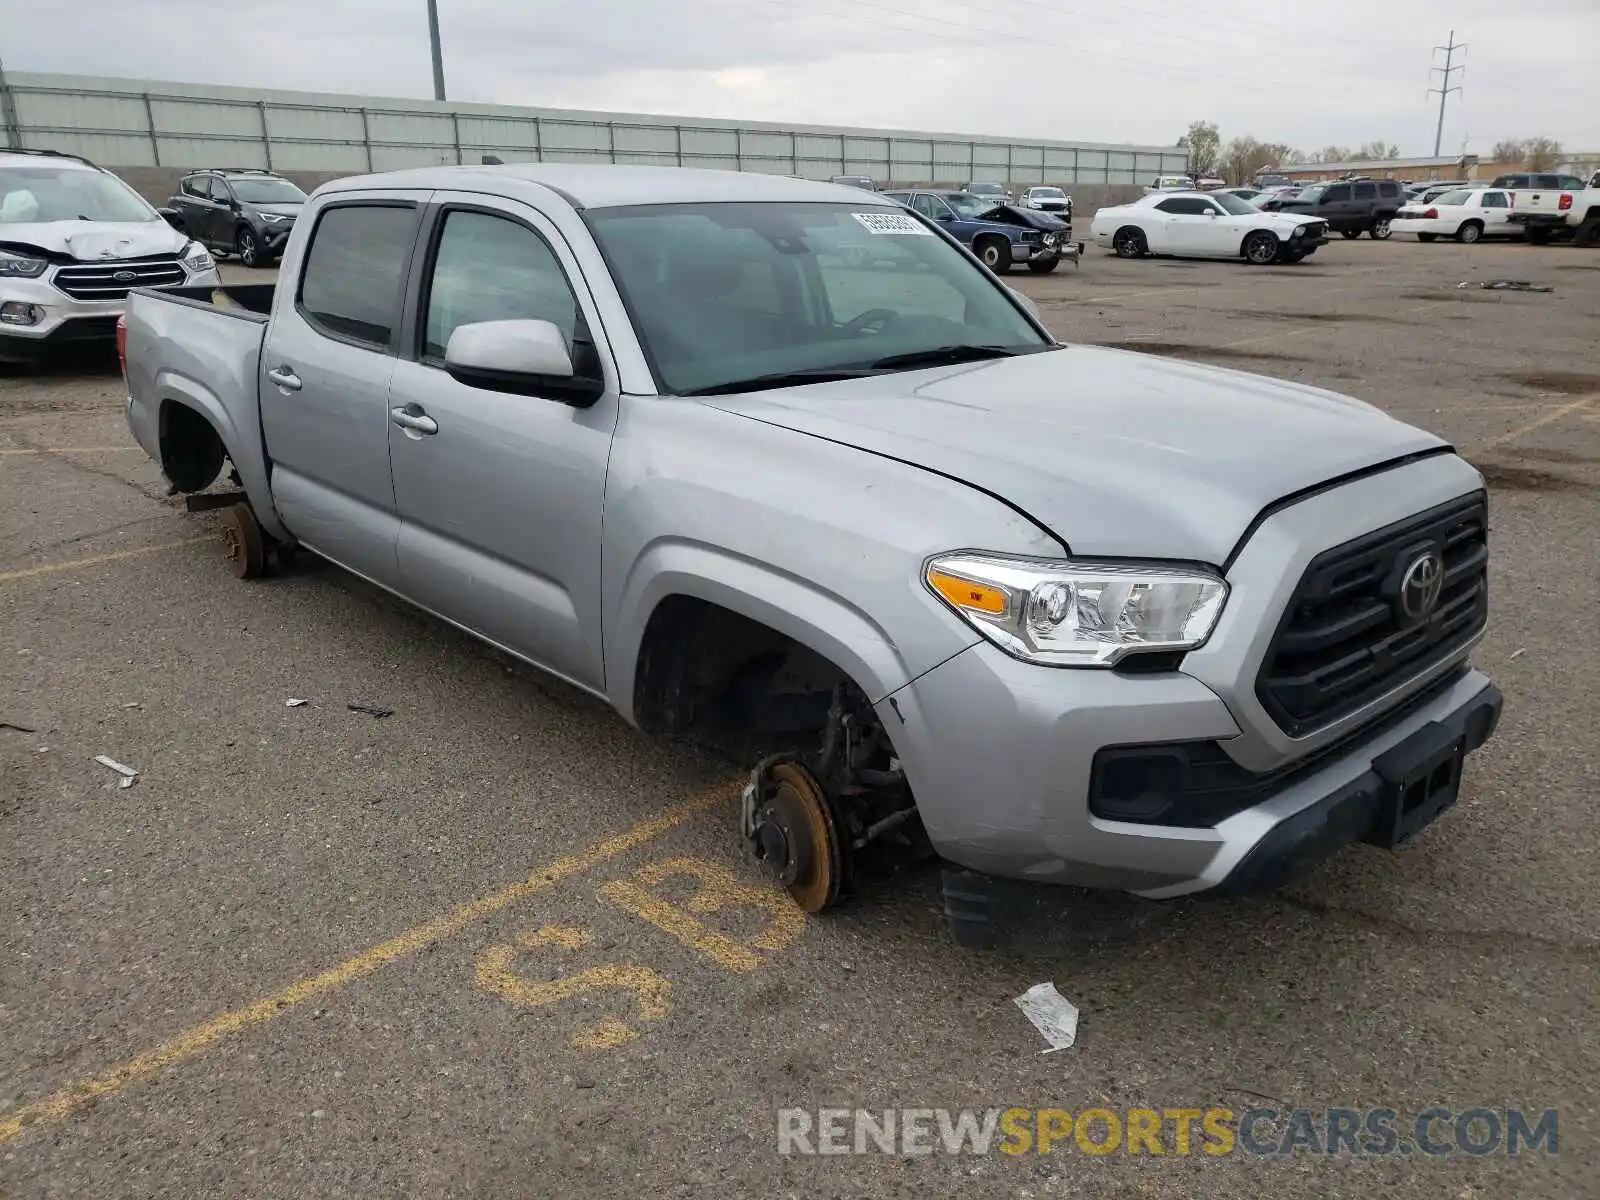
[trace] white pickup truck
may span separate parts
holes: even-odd
[[[1571,234],[1579,245],[1600,243],[1600,171],[1586,181],[1578,176],[1555,173],[1525,173],[1500,176],[1494,180],[1492,187],[1507,190],[1511,200],[1510,224],[1521,229],[1530,243],[1542,244]]]

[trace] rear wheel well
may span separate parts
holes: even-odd
[[[160,409],[159,432],[162,468],[167,477],[178,491],[189,493],[203,491],[220,475],[226,454],[225,446],[210,421],[197,411],[180,402],[168,400]]]

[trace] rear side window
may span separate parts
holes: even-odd
[[[1351,189],[1349,185],[1330,186],[1321,198],[1324,203],[1339,202],[1348,202],[1351,198]]]
[[[1377,198],[1377,189],[1375,184],[1369,183],[1359,183],[1354,186],[1354,198],[1358,200],[1370,200]]]
[[[1483,194],[1481,201],[1482,208],[1505,208],[1509,207],[1504,192],[1488,191]]]
[[[1401,192],[1400,185],[1394,182],[1385,181],[1379,183],[1379,191],[1382,196],[1386,198],[1395,198],[1399,196]]]
[[[208,193],[208,181],[205,177],[195,176],[186,178],[182,181],[180,189],[184,194],[202,198],[206,197]]]
[[[412,206],[363,204],[332,207],[324,211],[317,224],[301,278],[298,308],[304,317],[324,334],[381,349],[389,349],[400,314],[402,285],[415,234],[416,212]]]

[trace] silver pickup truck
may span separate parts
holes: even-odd
[[[1487,510],[1483,478],[1445,443],[1355,400],[1289,382],[1053,340],[1024,301],[933,223],[880,196],[829,184],[742,174],[608,166],[521,165],[411,170],[326,184],[305,205],[274,287],[134,293],[125,322],[128,420],[139,441],[182,492],[207,490],[230,461],[242,493],[224,521],[237,574],[259,574],[277,553],[301,546],[606,701],[639,728],[740,746],[753,768],[739,818],[745,843],[808,911],[832,905],[874,854],[934,852],[946,862],[946,905],[969,935],[995,928],[1000,878],[1083,885],[1161,897],[1272,886],[1353,840],[1398,846],[1456,801],[1464,756],[1488,739],[1502,707],[1499,691],[1467,662],[1487,620]]]

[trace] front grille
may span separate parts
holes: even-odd
[[[125,299],[131,289],[138,287],[161,287],[182,284],[187,276],[177,257],[164,256],[133,261],[126,260],[67,266],[58,269],[52,282],[56,288],[72,298],[87,301],[109,301]],[[118,275],[132,275],[118,280]]]
[[[1290,601],[1258,675],[1256,693],[1270,717],[1289,735],[1297,737],[1349,714],[1458,651],[1482,629],[1487,619],[1487,512],[1485,496],[1480,492],[1318,554],[1308,567]],[[1400,586],[1409,565],[1431,548],[1443,559],[1442,585],[1433,609],[1420,619],[1405,616],[1400,601]]]
[[[1301,236],[1314,239],[1324,237],[1327,232],[1327,226],[1325,222],[1308,223],[1304,228],[1304,232]]]

